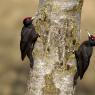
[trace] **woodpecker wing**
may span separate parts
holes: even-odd
[[[77,61],[76,65],[77,63],[77,72],[79,76],[81,75],[83,67],[82,59],[81,52],[77,51],[76,50],[75,55]]]
[[[29,50],[29,45],[31,37],[31,29],[30,29],[23,27],[21,33],[21,39],[20,43],[21,57],[23,61],[27,53],[28,48]]]
[[[26,47],[27,49],[27,44],[26,43],[21,41],[20,44],[21,55],[21,59],[24,60],[25,57],[27,52]]]
[[[84,47],[82,51],[82,59],[83,57],[82,61],[83,59],[82,63],[83,61],[83,66],[81,76],[80,76],[82,79],[85,73],[88,68],[90,60],[90,58],[92,54],[92,49],[93,51],[92,47]]]
[[[22,28],[21,37],[20,47],[21,53],[21,57],[23,61],[30,47],[31,48],[32,48],[33,51],[34,45],[36,41],[39,36],[38,32],[37,34],[34,27],[33,24],[31,27],[25,28],[27,27]]]

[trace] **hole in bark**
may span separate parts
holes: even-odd
[[[70,65],[67,64],[67,70],[70,70]]]
[[[73,43],[74,46],[76,44],[76,40],[74,38]]]
[[[63,62],[62,63],[61,61],[60,66],[63,66]]]
[[[47,51],[50,52],[50,48],[48,46]]]

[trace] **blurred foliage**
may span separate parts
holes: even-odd
[[[36,10],[37,10],[38,0],[0,0],[0,95],[24,95],[26,88],[27,85],[26,84],[29,72],[29,63],[28,65],[29,60],[26,59],[24,62],[21,62],[20,55],[19,45],[21,28],[22,26],[22,19],[28,16],[32,16],[34,15]],[[82,29],[81,36],[81,42],[87,39],[87,34],[86,30],[90,31],[89,32],[94,34],[95,28],[95,20],[94,22],[95,16],[95,0],[84,0],[84,4],[82,13],[81,28]],[[86,73],[83,80],[81,81],[79,81],[76,92],[77,94],[74,95],[95,95],[95,73],[94,75],[95,69],[94,63],[95,61],[95,53],[94,53],[90,63],[91,63],[89,68]],[[24,63],[26,64],[21,64]]]

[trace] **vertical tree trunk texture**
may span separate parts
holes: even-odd
[[[80,25],[81,11],[83,3],[83,0],[40,0],[39,3],[39,7],[38,12],[34,21],[33,22],[35,26],[36,30],[40,35],[42,37],[38,38],[38,39],[35,45],[35,48],[33,52],[34,60],[34,70],[30,69],[29,79],[27,83],[28,87],[26,94],[27,95],[74,95],[73,82],[74,75],[76,71],[76,61],[75,57],[74,52],[78,47],[79,46],[80,34]]]

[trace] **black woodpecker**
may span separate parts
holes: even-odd
[[[89,40],[88,38],[88,40],[83,42],[79,47],[77,51],[75,51],[76,63],[77,68],[77,72],[75,73],[74,80],[74,85],[78,84],[77,83],[77,80],[79,76],[81,81],[81,79],[82,79],[89,65],[90,59],[92,55],[93,50],[93,46],[95,46],[95,36],[91,35],[88,33]]]
[[[32,54],[32,52],[34,48],[35,42],[36,42],[38,37],[40,37],[38,33],[36,33],[35,29],[32,23],[33,19],[32,17],[28,17],[23,20],[23,25],[21,33],[20,47],[21,52],[21,56],[22,62],[26,56],[26,54],[30,61],[30,67],[33,69],[34,62]]]

